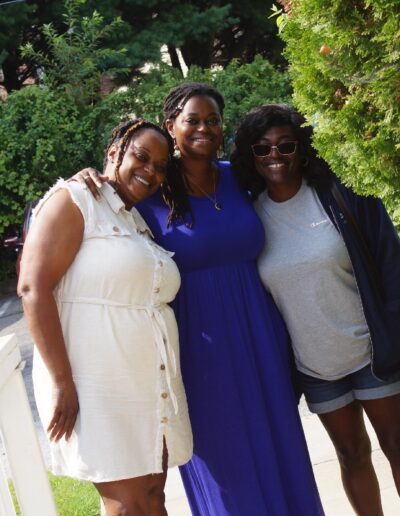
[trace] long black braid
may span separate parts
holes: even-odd
[[[111,146],[117,144],[119,145],[119,150],[115,170],[115,175],[118,182],[119,182],[119,169],[123,160],[126,150],[133,134],[144,129],[152,129],[163,135],[167,140],[169,152],[169,155],[172,156],[173,150],[173,144],[167,132],[165,131],[157,125],[144,119],[139,118],[137,119],[129,119],[118,124],[113,130],[107,146],[103,166],[104,170],[108,160],[108,152]],[[171,168],[171,159],[168,167]]]
[[[173,158],[173,165],[167,175],[167,179],[162,186],[162,191],[164,200],[170,209],[168,217],[168,225],[170,225],[176,220],[180,220],[185,223],[185,217],[188,212],[192,221],[187,225],[191,227],[194,221],[194,217],[190,205],[181,167],[181,163],[179,159]],[[219,108],[221,116],[223,115],[224,105],[224,100],[221,94],[209,84],[200,82],[187,82],[179,85],[171,90],[164,101],[163,111],[164,115],[163,127],[166,131],[166,121],[175,119],[183,109],[187,101],[194,96],[207,96],[215,100]],[[172,138],[169,136],[172,146],[173,144]]]

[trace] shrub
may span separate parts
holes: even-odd
[[[398,202],[400,191],[400,22],[398,0],[337,0],[330,2],[319,0],[295,0],[284,3],[289,13],[281,33],[286,45],[285,54],[289,61],[294,90],[294,103],[315,127],[315,147],[336,173],[359,193],[376,195],[383,198],[396,223],[400,225],[400,207]]]
[[[21,218],[27,201],[37,198],[57,176],[69,174],[82,160],[82,147],[76,136],[76,129],[79,119],[79,115],[73,104],[59,94],[32,86],[11,94],[6,104],[0,105],[0,140],[2,144],[0,148],[0,186],[2,194],[0,198],[0,235],[12,223]]]

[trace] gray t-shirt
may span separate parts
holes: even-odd
[[[287,201],[278,203],[271,200],[265,191],[255,203],[255,208],[265,227],[266,243],[258,261],[259,272],[264,285],[273,297],[286,323],[292,342],[296,363],[299,370],[311,376],[328,380],[338,379],[367,365],[370,361],[370,338],[350,259],[345,244],[323,208],[314,189],[303,182],[299,192]]]

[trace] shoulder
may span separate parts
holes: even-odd
[[[69,203],[72,203],[78,207],[82,213],[84,212],[83,207],[85,205],[88,194],[78,183],[74,181],[68,182],[61,178],[59,178],[55,184],[49,189],[39,201],[33,211],[34,218],[36,218],[39,213],[51,198],[51,204],[58,203],[64,206]],[[69,195],[64,195],[67,191]],[[62,192],[64,192],[63,196]]]
[[[351,205],[373,198],[362,196],[354,192],[354,191],[351,187],[344,184],[336,175],[331,172],[327,175],[311,182],[307,185],[316,191],[319,197],[327,202],[331,203],[333,199],[337,199],[337,195],[334,194],[335,190],[339,192],[343,199]]]
[[[376,209],[386,211],[380,198],[369,195],[364,195],[356,193],[353,188],[349,186],[342,183],[339,178],[334,175],[333,182],[341,193],[347,202],[353,207],[363,207],[367,210],[372,209]]]
[[[29,230],[30,240],[40,242],[44,242],[50,234],[56,242],[61,242],[69,238],[74,239],[76,236],[81,242],[83,229],[85,225],[85,220],[82,212],[71,194],[67,183],[60,178],[48,191],[37,204],[33,212],[31,227]]]

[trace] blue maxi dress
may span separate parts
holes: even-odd
[[[290,377],[289,342],[284,324],[271,298],[263,288],[257,272],[256,259],[264,244],[264,229],[248,198],[239,190],[228,163],[218,162],[220,177],[215,194],[223,210],[217,211],[210,199],[191,196],[190,202],[195,221],[191,229],[180,221],[167,228],[168,210],[159,192],[138,207],[153,232],[156,241],[166,249],[175,252],[174,258],[180,269],[182,284],[174,305],[180,333],[181,367],[187,396],[194,439],[193,459],[180,470],[193,516],[315,516],[323,513],[312,470]]]

